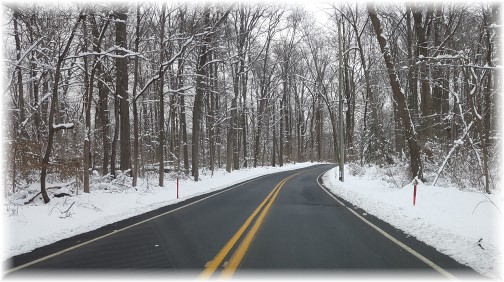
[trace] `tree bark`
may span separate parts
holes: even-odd
[[[199,56],[196,74],[196,92],[194,100],[193,119],[192,146],[192,175],[197,183],[199,179],[199,157],[200,129],[201,131],[200,125],[202,117],[202,114],[204,83],[203,79],[206,77],[206,66],[208,56],[207,51],[209,45],[211,40],[210,35],[207,34],[204,38],[199,52]],[[210,24],[210,10],[205,6],[204,17],[204,26],[209,28]]]
[[[493,83],[493,70],[489,70],[487,74],[487,81],[483,97],[483,106],[482,135],[483,167],[483,175],[485,179],[485,192],[489,194],[491,193],[490,188],[489,159],[489,153],[491,126],[492,101]],[[488,15],[484,10],[483,15],[483,24],[485,28],[485,34],[486,52],[485,57],[486,65],[493,68],[495,65],[492,60],[492,56],[494,52],[494,48],[492,40],[492,32],[489,27],[492,22],[492,15],[489,11]]]
[[[187,126],[186,112],[185,109],[186,109],[185,104],[185,96],[182,94],[180,97],[180,102],[181,112],[180,121],[182,140],[183,159],[184,165],[184,170],[186,175],[190,174],[189,173],[189,156],[188,147]],[[183,83],[183,79],[181,75],[179,78],[179,86],[182,87]]]
[[[25,118],[24,99],[23,79],[22,74],[22,70],[20,66],[16,65],[17,82],[18,96],[19,119],[19,123],[23,122]],[[21,46],[19,33],[18,26],[18,19],[20,15],[19,12],[15,9],[13,16],[14,32],[14,36],[16,48],[16,54],[17,64],[20,64],[21,54]]]
[[[185,98],[184,93],[182,89],[184,86],[184,79],[182,75],[184,71],[184,62],[181,55],[177,62],[178,69],[177,70],[177,85],[180,94],[176,94],[180,99],[180,121],[181,139],[178,140],[182,142],[178,146],[182,148],[184,171],[187,176],[189,173],[189,157],[188,148],[187,129],[185,107]],[[180,12],[180,26],[179,30],[182,35],[185,25],[185,10]]]
[[[120,49],[116,52],[120,57],[116,58],[116,94],[120,101],[120,171],[126,171],[131,169],[131,154],[130,131],[129,99],[128,92],[128,59],[123,56],[127,53]],[[119,5],[115,13],[116,19],[115,26],[116,24],[116,45],[121,48],[127,49],[127,32],[126,23],[128,16],[128,6],[124,5]]]
[[[88,76],[88,61],[87,56],[84,56],[84,61],[85,71],[84,75],[85,93],[84,101],[85,117],[85,135],[83,152],[84,166],[84,182],[83,180],[85,194],[90,192],[89,181],[89,171],[92,167],[91,152],[91,116],[92,98],[94,90],[94,80],[95,74],[99,66],[101,69],[101,64],[97,55],[95,58],[92,65],[91,74]],[[95,51],[100,49],[101,42],[104,36],[104,33],[108,26],[108,21],[105,22],[100,33],[95,32],[93,42]],[[96,27],[96,24],[94,20],[94,16],[90,15],[88,16],[84,16],[83,23],[83,31],[84,37],[83,52],[88,52],[87,39],[87,25],[86,21],[88,17],[93,25]]]
[[[96,106],[97,122],[96,120],[95,130],[101,134],[101,139],[103,151],[102,166],[102,175],[107,175],[109,171],[110,151],[111,146],[109,137],[110,131],[108,107],[108,99],[109,89],[103,82],[104,77],[102,61],[95,58],[94,69],[98,76],[102,78],[97,81],[98,95],[98,102]],[[101,42],[104,36],[104,31],[108,26],[110,21],[107,20],[103,21],[101,31],[98,28],[94,15],[90,15],[89,19],[91,23],[91,29],[94,40],[94,52],[99,53],[101,52]],[[100,138],[97,134],[96,139]]]
[[[418,102],[417,77],[416,79],[417,73],[417,68],[413,54],[412,49],[413,51],[413,43],[412,36],[413,32],[411,28],[411,8],[408,4],[406,7],[406,23],[407,31],[406,29],[407,35],[407,47],[408,67],[408,71],[407,78],[408,76],[409,95],[407,96],[408,102],[408,108],[416,119],[418,112]]]
[[[84,83],[85,89],[84,96],[85,122],[85,135],[83,147],[83,192],[88,194],[90,191],[90,180],[89,178],[91,162],[90,157],[90,149],[91,127],[91,101],[93,88],[88,73],[88,60],[87,56],[83,56],[84,66]],[[87,27],[86,20],[87,16],[85,14],[83,17],[83,23],[82,25],[84,38],[83,43],[82,51],[87,53]]]
[[[132,101],[133,105],[133,119],[134,149],[134,161],[132,173],[133,180],[132,181],[132,186],[136,188],[137,184],[139,171],[139,122],[137,104],[137,98],[138,72],[138,56],[135,56],[134,61],[134,72],[133,93],[133,97],[134,97]],[[134,52],[138,53],[139,48],[140,34],[140,24],[141,20],[140,11],[140,4],[137,3],[136,12],[135,42]]]
[[[162,63],[163,65],[165,49],[164,48],[164,37],[166,18],[165,16],[166,12],[166,3],[163,3],[162,7],[160,25],[160,59],[159,80],[159,99],[160,103],[159,116],[159,131],[158,140],[159,146],[158,157],[159,165],[158,169],[159,177],[159,182],[158,186],[164,187],[164,151],[165,139],[164,135],[165,131],[165,126],[164,124],[165,120],[164,105],[164,73]]]
[[[420,104],[421,118],[421,128],[419,136],[423,145],[429,140],[432,134],[432,128],[433,120],[431,115],[432,111],[432,98],[429,77],[429,69],[427,63],[424,61],[419,64],[420,90],[421,100]],[[428,55],[428,46],[430,19],[433,10],[428,7],[425,21],[422,20],[423,12],[421,9],[417,8],[413,10],[413,17],[417,40],[418,59],[424,60]]]

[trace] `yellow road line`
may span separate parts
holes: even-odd
[[[272,196],[277,191],[280,184],[284,182],[285,179],[275,186],[275,187],[249,217],[241,227],[225,245],[214,258],[205,268],[203,272],[200,274],[199,278],[204,279],[209,279],[212,275],[222,262],[223,260],[239,239],[251,223],[255,217]]]
[[[306,171],[302,171],[291,175],[281,180],[274,188],[234,235],[225,245],[214,258],[205,268],[199,276],[200,279],[209,279],[217,269],[233,247],[234,247],[243,234],[263,207],[266,206],[256,220],[254,224],[241,243],[222,273],[223,276],[231,277],[236,270],[248,249],[263,220],[283,185],[290,179]]]
[[[231,278],[240,264],[248,249],[251,243],[258,231],[265,217],[276,198],[286,181],[290,179],[291,177],[285,179],[280,183],[278,188],[273,196],[261,213],[248,233],[241,243],[238,248],[233,255],[231,259],[222,272],[221,275],[222,278]]]
[[[324,191],[336,201],[341,205],[346,208],[351,212],[357,217],[374,229],[387,238],[417,258],[425,263],[432,268],[437,271],[444,276],[452,280],[457,280],[453,275],[436,264],[414,250],[400,241],[389,234],[377,226],[370,222],[352,209],[348,207],[340,201],[319,183],[318,180],[325,172],[317,176],[317,183],[322,190]]]
[[[129,229],[152,220],[177,211],[221,194],[235,189],[258,179],[266,176],[266,175],[248,180],[242,183],[238,184],[231,188],[223,190],[211,195],[195,201],[174,209],[146,219],[141,221],[103,235],[79,244],[70,247],[30,262],[24,264],[10,269],[5,270],[3,274],[6,275],[8,274],[30,266],[67,252],[110,236]]]

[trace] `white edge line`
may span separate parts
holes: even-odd
[[[425,257],[414,250],[383,230],[366,219],[352,209],[347,206],[339,200],[331,193],[324,187],[320,184],[319,180],[323,174],[324,174],[328,171],[325,171],[318,176],[316,181],[319,187],[336,201],[351,212],[357,217],[374,229],[393,242],[405,250],[425,263],[441,274],[448,278],[454,280],[458,280],[452,274],[447,271]]]
[[[157,218],[174,212],[187,207],[205,200],[218,195],[235,189],[239,187],[248,183],[267,176],[272,174],[266,174],[246,181],[235,185],[234,187],[228,188],[211,195],[198,200],[177,208],[149,218],[114,231],[82,243],[73,246],[68,248],[46,256],[38,259],[16,267],[9,269],[3,273],[4,276],[11,273],[30,266],[51,258],[88,244],[99,240],[107,237],[111,235],[128,229],[139,225]]]

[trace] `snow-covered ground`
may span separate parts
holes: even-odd
[[[336,194],[354,205],[402,230],[462,263],[469,266],[482,274],[492,278],[502,279],[502,223],[504,208],[504,199],[501,191],[494,191],[490,196],[479,192],[472,192],[462,191],[454,187],[448,188],[430,186],[426,184],[418,184],[417,189],[416,205],[413,207],[413,184],[408,184],[400,188],[386,177],[386,171],[373,166],[359,167],[346,165],[345,182],[337,181],[338,168],[331,169],[322,178],[326,187]]]
[[[311,166],[315,163],[300,163],[296,164],[289,164],[282,167],[263,167],[252,169],[242,169],[228,173],[222,170],[214,172],[213,176],[208,173],[203,172],[198,183],[190,179],[179,180],[179,200],[176,195],[176,179],[166,179],[164,187],[157,186],[158,181],[156,177],[141,179],[136,190],[130,187],[130,178],[122,177],[123,183],[117,182],[91,181],[91,193],[84,194],[80,190],[78,195],[70,197],[52,198],[49,204],[44,204],[37,198],[33,204],[26,205],[22,204],[33,196],[19,193],[10,196],[10,203],[4,203],[6,207],[3,218],[3,261],[13,256],[28,252],[38,247],[50,244],[65,238],[96,229],[109,224],[196,196],[225,188],[237,183],[267,174]],[[67,188],[48,190],[55,193],[69,192]],[[28,190],[35,191],[39,184],[35,184]],[[15,197],[20,198],[16,203]],[[66,186],[60,182],[59,186]],[[56,186],[52,184],[47,187]]]

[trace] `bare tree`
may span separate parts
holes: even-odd
[[[127,33],[126,22],[128,18],[128,6],[122,5],[118,5],[115,12],[116,40],[116,45],[120,48],[117,50],[116,67],[116,96],[119,100],[120,108],[120,171],[126,171],[131,169],[130,121],[129,108],[128,79],[128,58],[125,57],[126,53],[125,49],[127,49]]]
[[[193,114],[192,150],[192,173],[195,182],[199,180],[199,148],[201,124],[202,116],[203,92],[205,88],[203,80],[206,76],[207,71],[206,68],[208,60],[208,50],[211,45],[212,35],[216,28],[226,21],[231,10],[232,6],[225,12],[221,18],[216,21],[214,25],[210,25],[210,8],[206,5],[203,12],[204,21],[203,22],[203,26],[211,29],[203,35],[202,42],[199,52],[197,69],[196,70],[196,94],[194,99]]]
[[[375,9],[373,3],[367,6],[368,12],[370,18],[386,65],[391,87],[392,89],[394,102],[397,103],[398,111],[402,121],[406,138],[408,143],[410,158],[411,172],[413,177],[423,178],[422,163],[420,155],[420,150],[414,125],[412,121],[406,102],[405,96],[401,89],[399,81],[391,55],[387,40],[383,31]]]
[[[41,192],[44,202],[47,203],[51,201],[47,193],[46,188],[46,181],[47,171],[53,147],[54,137],[55,132],[62,129],[69,129],[73,127],[73,124],[65,124],[61,125],[53,123],[58,99],[58,91],[59,83],[61,75],[61,71],[62,65],[68,53],[74,36],[78,28],[80,23],[84,17],[84,13],[80,13],[79,16],[72,29],[69,37],[62,51],[59,55],[56,65],[54,76],[54,82],[52,92],[51,103],[49,115],[48,126],[48,138],[47,145],[44,156],[42,160],[41,167],[41,177],[40,175]]]
[[[165,130],[164,97],[164,77],[163,68],[161,65],[159,72],[159,99],[160,103],[159,114],[159,139],[158,137],[159,147],[158,155],[159,161],[159,166],[158,170],[159,176],[159,186],[162,187],[164,186],[164,156],[165,134]],[[165,46],[164,43],[164,37],[166,21],[166,3],[163,3],[160,18],[160,62],[164,61]]]

